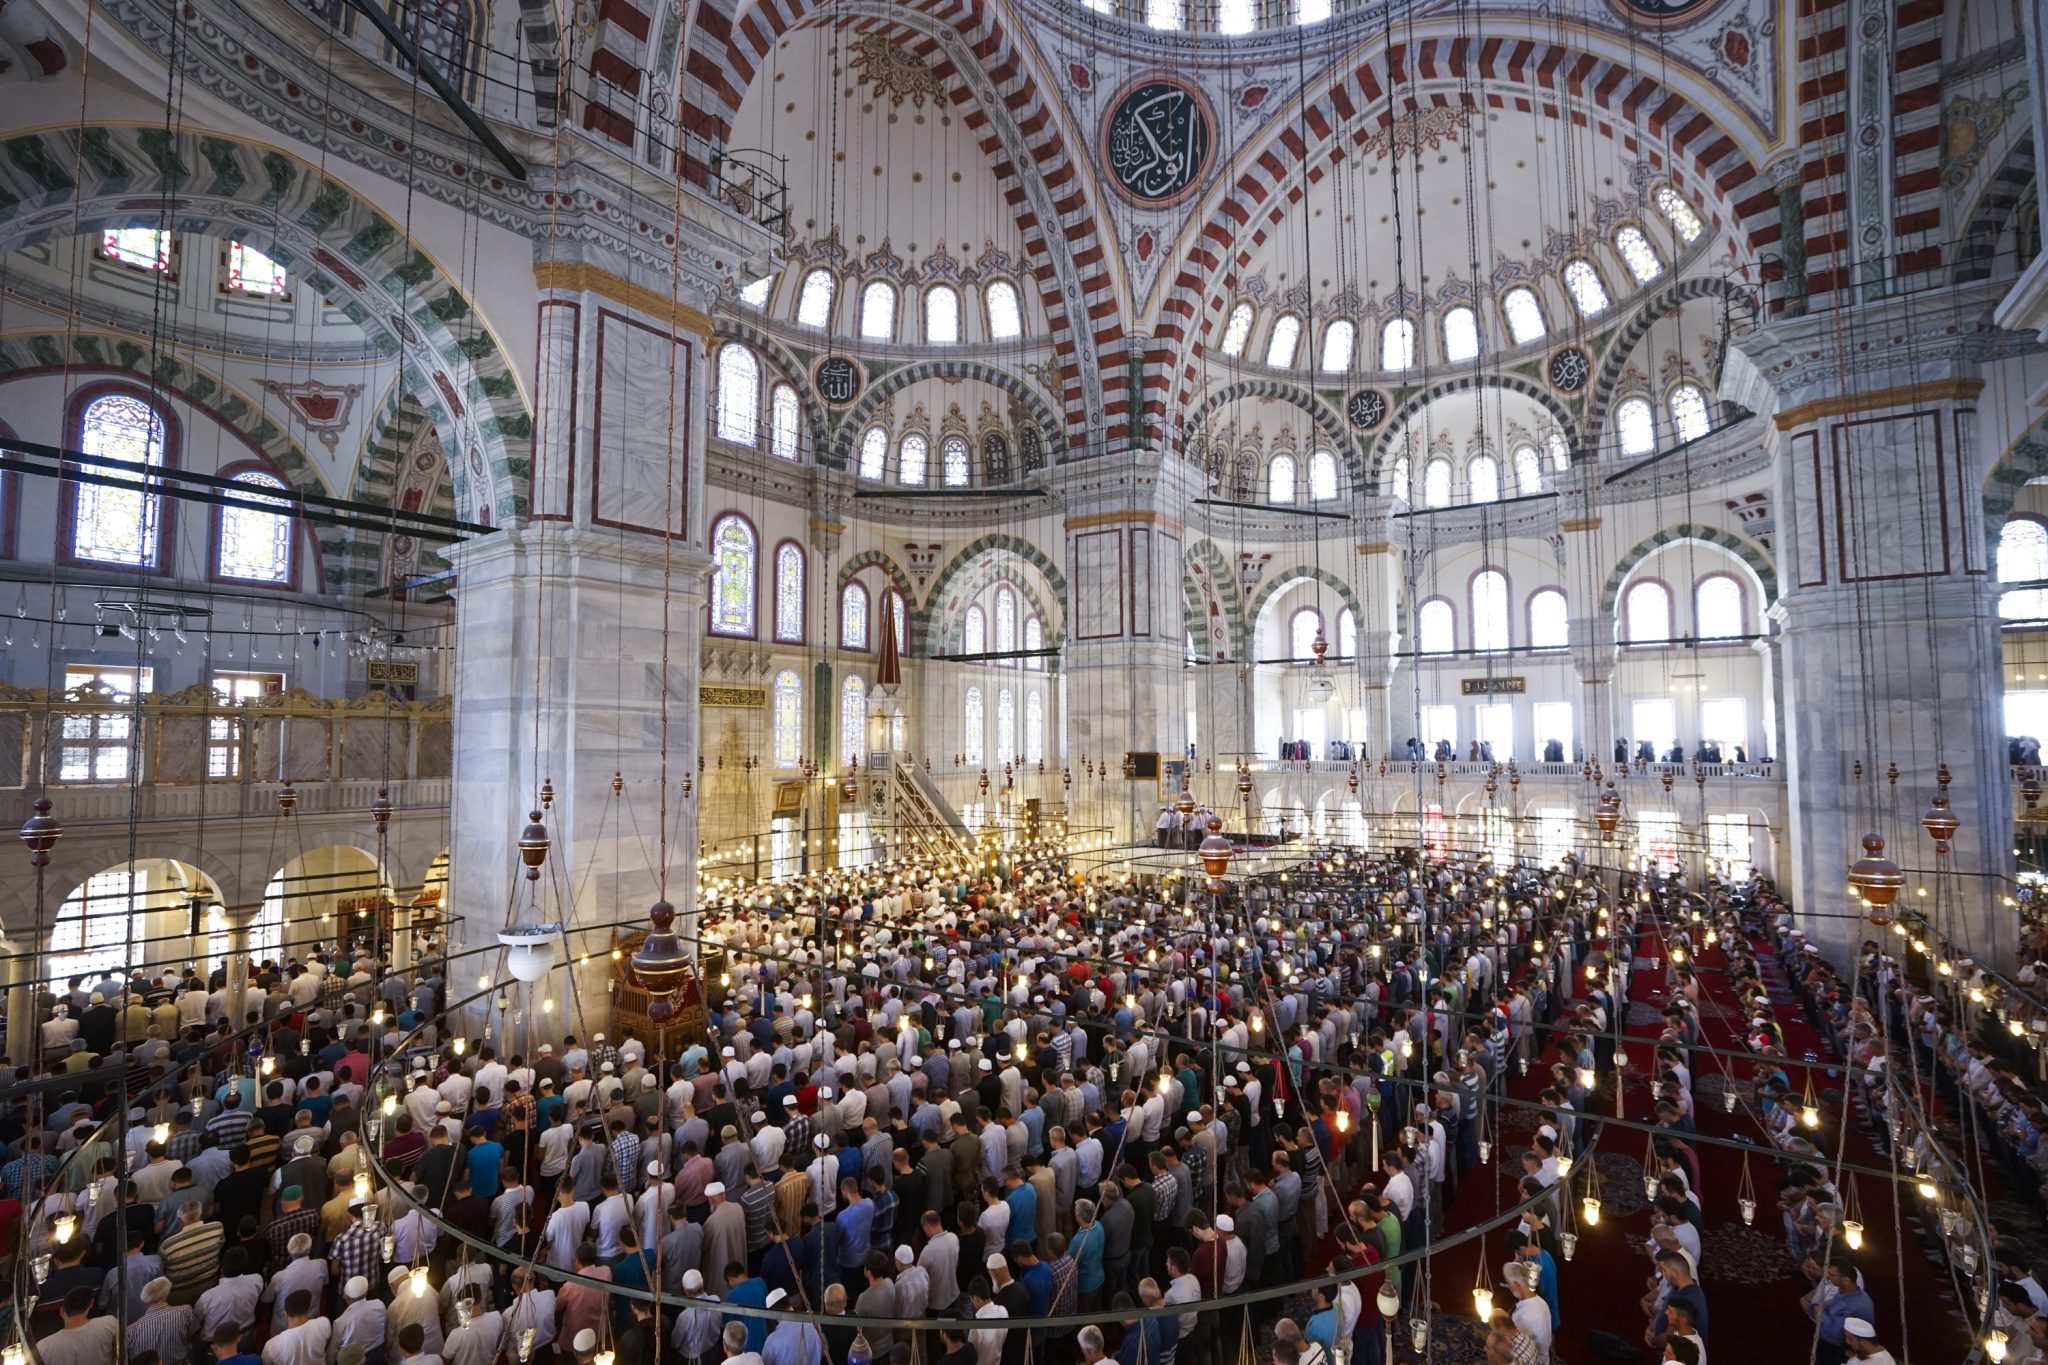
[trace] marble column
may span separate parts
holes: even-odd
[[[2015,952],[2018,924],[2001,899],[2013,871],[2011,795],[2003,742],[2001,645],[1980,494],[1986,465],[1975,423],[1981,359],[1994,342],[1981,323],[1981,302],[1958,297],[1941,304],[1921,296],[1909,317],[1897,304],[1860,306],[1850,321],[1833,314],[1774,323],[1737,342],[1722,392],[1751,410],[1773,413],[1780,537],[1778,598],[1770,613],[1780,636],[1782,752],[1789,795],[1791,867],[1779,876],[1809,937],[1843,967],[1866,931],[1845,879],[1866,835],[1878,835],[1907,877],[1902,899],[1920,909],[1947,900],[1937,928],[1981,961],[2006,966]],[[1939,866],[1920,822],[1944,765],[1954,780],[1948,795],[1961,826],[1951,856]],[[1839,336],[1850,326],[1862,345],[1845,354]]]
[[[35,1006],[34,980],[39,957],[39,945],[8,941],[0,944],[0,950],[8,953],[5,980],[8,1025],[5,1038],[6,1054],[15,1066],[26,1069],[33,1067],[39,1034],[39,1023]]]

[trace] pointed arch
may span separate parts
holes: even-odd
[[[889,582],[901,595],[907,607],[916,602],[916,595],[906,574],[888,554],[875,548],[858,552],[846,561],[837,573],[834,601],[838,591],[863,570],[873,567],[879,569]]]
[[[1716,527],[1685,523],[1656,532],[1625,553],[1616,564],[1603,588],[1600,613],[1602,618],[1610,619],[1614,616],[1623,586],[1636,566],[1661,548],[1674,543],[1690,540],[1713,545],[1729,551],[1750,568],[1762,585],[1765,599],[1759,606],[1758,617],[1778,598],[1778,582],[1775,568],[1768,554],[1753,542]]]
[[[1184,454],[1192,447],[1212,416],[1228,404],[1247,398],[1270,398],[1297,408],[1309,418],[1324,440],[1340,452],[1352,476],[1357,478],[1359,463],[1358,445],[1341,414],[1310,389],[1281,381],[1265,379],[1250,379],[1225,386],[1206,398],[1180,428],[1177,449]]]
[[[1687,303],[1702,298],[1721,297],[1724,308],[1740,314],[1746,322],[1755,322],[1760,312],[1755,292],[1733,280],[1718,276],[1700,276],[1677,281],[1632,305],[1624,324],[1611,332],[1593,381],[1589,387],[1584,432],[1596,435],[1605,429],[1618,396],[1618,390],[1636,347],[1657,323]],[[1581,458],[1585,447],[1574,439],[1574,459]]]
[[[837,434],[828,464],[842,470],[850,468],[856,441],[874,417],[897,392],[925,379],[974,379],[1001,390],[1027,409],[1031,420],[1047,432],[1060,431],[1059,419],[1036,388],[1002,368],[972,360],[938,359],[906,365],[872,379],[858,400],[838,419]]]
[[[1246,657],[1247,650],[1246,619],[1242,589],[1227,556],[1213,541],[1202,539],[1191,544],[1183,557],[1184,631],[1206,658],[1221,660]]]
[[[1334,591],[1362,628],[1367,618],[1359,598],[1348,583],[1329,571],[1305,564],[1268,574],[1265,581],[1251,596],[1246,604],[1244,617],[1246,633],[1244,653],[1247,657],[1264,609],[1284,591],[1305,581],[1313,581]]]
[[[823,415],[826,410],[811,381],[809,371],[790,348],[774,335],[745,318],[722,316],[716,320],[709,349],[713,351],[725,341],[740,341],[754,349],[769,361],[774,373],[763,377],[762,391],[764,396],[777,380],[789,384],[798,395],[805,443],[811,451],[822,454],[827,448],[827,430]]]
[[[909,627],[919,655],[935,652],[937,616],[960,580],[978,558],[993,553],[1009,553],[1024,561],[1042,576],[1057,599],[1053,604],[1034,601],[1046,629],[1049,645],[1064,633],[1058,626],[1066,620],[1069,599],[1067,579],[1051,558],[1029,541],[1004,533],[993,533],[979,538],[960,550],[934,578],[923,605],[913,612]],[[1049,614],[1045,607],[1054,606],[1057,610]]]
[[[1579,421],[1570,408],[1545,386],[1513,373],[1464,373],[1418,390],[1409,396],[1373,439],[1369,447],[1367,459],[1374,487],[1384,483],[1389,455],[1399,453],[1403,431],[1431,404],[1443,398],[1481,388],[1498,388],[1528,398],[1543,408],[1567,438],[1575,452],[1584,448]]]

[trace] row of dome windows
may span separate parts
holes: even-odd
[[[858,337],[880,341],[913,340],[908,336],[899,338],[900,290],[888,280],[872,280],[860,289],[854,322]],[[922,341],[927,344],[950,345],[964,341],[962,292],[949,284],[933,284],[921,291]],[[1012,340],[1023,335],[1021,296],[1013,282],[998,278],[981,285],[981,319],[986,339],[993,341]],[[815,267],[804,276],[795,301],[795,321],[800,325],[824,330],[832,323],[839,292],[839,277],[827,267]],[[766,308],[772,296],[776,277],[766,276],[740,291],[740,300],[757,309]]]
[[[1475,652],[1502,652],[1514,646],[1507,576],[1497,569],[1476,572],[1469,585],[1469,633],[1462,648]],[[1693,639],[1738,641],[1746,633],[1747,607],[1741,582],[1728,573],[1714,572],[1701,577],[1693,587]],[[1617,633],[1622,642],[1639,646],[1669,643],[1678,637],[1671,589],[1661,581],[1645,578],[1632,585],[1624,597]],[[1565,649],[1569,642],[1567,599],[1562,590],[1545,587],[1531,594],[1526,603],[1526,631],[1522,643],[1530,649]],[[1417,608],[1415,645],[1424,656],[1459,652],[1456,608],[1450,599],[1439,596],[1425,601]]]
[[[1548,325],[1538,293],[1528,286],[1515,286],[1501,295],[1499,306],[1506,332],[1515,347],[1538,341],[1548,334]],[[1478,312],[1471,306],[1458,305],[1444,311],[1439,323],[1442,357],[1448,364],[1475,360],[1482,347]],[[1577,312],[1589,319],[1611,307],[1611,298],[1598,268],[1582,255],[1567,260],[1560,275]],[[1636,283],[1648,284],[1661,276],[1666,266],[1640,227],[1625,223],[1614,232],[1613,245]],[[1398,372],[1415,367],[1419,353],[1419,330],[1413,318],[1395,317],[1380,327],[1379,369]],[[1324,327],[1314,366],[1325,373],[1352,370],[1358,331],[1353,321],[1339,317]],[[1303,322],[1299,313],[1283,312],[1276,316],[1267,334],[1263,363],[1274,368],[1294,368],[1300,361]],[[1659,186],[1653,198],[1687,245],[1698,238],[1703,226],[1686,201],[1668,184]],[[1249,300],[1240,300],[1230,313],[1220,345],[1224,356],[1242,358],[1256,323],[1256,309]]]
[[[1214,4],[1189,4],[1187,0],[1079,0],[1081,7],[1097,13],[1122,16],[1159,31],[1178,31],[1194,27],[1210,27],[1205,21],[1213,10],[1213,31],[1225,35],[1247,34],[1258,28],[1290,24],[1302,26],[1320,23],[1332,17],[1334,0],[1214,0]]]

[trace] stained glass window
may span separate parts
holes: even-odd
[[[1309,470],[1310,498],[1312,502],[1325,502],[1335,500],[1338,492],[1338,471],[1336,457],[1328,450],[1315,450],[1311,456]]]
[[[1239,302],[1234,308],[1228,320],[1221,345],[1222,353],[1229,357],[1238,357],[1242,355],[1247,344],[1254,319],[1254,308],[1249,302]]]
[[[980,605],[972,605],[966,611],[963,624],[963,652],[970,655],[976,655],[986,652],[986,617]]]
[[[1540,304],[1534,292],[1526,287],[1510,289],[1503,297],[1501,307],[1511,338],[1517,346],[1540,339],[1546,334],[1547,328]]]
[[[948,487],[966,487],[970,480],[970,452],[966,439],[957,435],[947,437],[942,444],[942,467],[944,484]]]
[[[800,423],[800,408],[798,396],[793,388],[785,384],[777,384],[772,391],[770,407],[770,454],[793,462],[799,459]]]
[[[1010,653],[1016,650],[1017,603],[1015,593],[1007,586],[997,588],[994,599],[995,641],[994,648],[997,653]],[[1014,666],[1014,660],[1004,660],[1004,666]]]
[[[287,271],[274,260],[252,247],[238,241],[231,241],[228,253],[227,286],[233,291],[281,300],[288,296],[289,284]]]
[[[1708,434],[1711,426],[1704,391],[1697,384],[1685,383],[1673,389],[1669,398],[1669,410],[1679,441],[1690,441]]]
[[[1616,410],[1616,423],[1621,454],[1634,459],[1654,452],[1656,440],[1654,413],[1648,398],[1635,397],[1625,400]]]
[[[1636,584],[1629,590],[1626,601],[1625,616],[1629,641],[1633,643],[1657,643],[1669,640],[1671,632],[1671,601],[1669,592],[1660,582],[1644,581]]]
[[[787,643],[801,643],[804,637],[805,552],[794,542],[785,542],[777,549],[775,587],[775,641]]]
[[[959,341],[960,310],[958,293],[950,287],[942,285],[930,288],[926,293],[924,303],[926,342],[934,344],[953,344]]]
[[[290,517],[260,508],[289,506],[285,499],[267,496],[269,490],[283,491],[286,486],[280,479],[260,471],[249,471],[234,476],[236,500],[259,506],[222,506],[219,515],[219,537],[216,576],[241,581],[277,584],[289,582],[291,575],[292,523]]]
[[[778,673],[772,686],[772,761],[774,768],[796,768],[800,762],[802,711],[802,684],[799,676],[794,670],[786,669]]]
[[[1044,760],[1044,707],[1042,694],[1039,689],[1033,688],[1026,691],[1023,759],[1027,762],[1038,763]]]
[[[1669,183],[1658,187],[1653,196],[1658,208],[1670,222],[1682,240],[1688,245],[1697,239],[1702,230],[1701,222],[1687,201]]]
[[[1415,357],[1415,329],[1412,321],[1405,318],[1396,318],[1386,323],[1382,330],[1380,363],[1384,370],[1405,371],[1413,365]]]
[[[1014,285],[1005,280],[995,280],[986,287],[984,298],[988,316],[990,338],[996,340],[1012,339],[1021,335],[1022,327],[1020,298]]]
[[[722,439],[749,446],[756,446],[759,409],[759,362],[749,348],[736,344],[727,344],[718,351],[717,379],[718,401],[717,435]]]
[[[1470,307],[1460,306],[1448,310],[1442,319],[1446,360],[1456,363],[1475,358],[1480,350],[1476,314]]]
[[[869,647],[869,596],[864,586],[857,582],[849,582],[842,590],[840,613],[840,643],[843,648],[865,650]]]
[[[899,652],[908,647],[905,600],[902,594],[891,588],[885,594],[890,620],[893,622],[896,646]]]
[[[757,541],[753,528],[738,514],[728,514],[715,522],[709,544],[714,567],[710,595],[710,632],[719,635],[752,637],[755,632]]]
[[[161,552],[161,496],[130,489],[78,483],[74,487],[73,553],[80,559],[138,568],[157,568]],[[79,447],[84,454],[144,466],[159,466],[165,462],[166,425],[157,410],[139,397],[117,393],[99,397],[87,405],[80,418]]]
[[[1454,648],[1454,611],[1449,602],[1439,599],[1423,603],[1417,614],[1418,648],[1425,654],[1449,654]]]
[[[1564,648],[1568,642],[1568,624],[1567,599],[1563,593],[1555,589],[1542,589],[1531,596],[1529,603],[1530,646],[1537,649],[1551,649]]]
[[[882,480],[884,474],[888,437],[886,432],[880,425],[869,427],[863,435],[859,459],[859,477],[874,480]]]
[[[1541,459],[1534,445],[1525,443],[1516,447],[1512,453],[1517,493],[1524,495],[1541,492],[1544,488],[1541,465]]]
[[[906,485],[921,485],[925,483],[928,452],[928,443],[924,435],[910,434],[903,438],[899,451],[899,481]]]
[[[102,234],[99,254],[105,259],[133,268],[155,271],[169,271],[171,234],[151,228],[109,229]]]
[[[812,271],[806,276],[800,292],[797,308],[797,321],[803,325],[822,328],[828,324],[834,295],[836,290],[836,279],[829,270],[819,268]]]
[[[1269,464],[1268,475],[1268,500],[1276,504],[1293,504],[1296,494],[1296,467],[1294,458],[1290,455],[1283,454],[1275,456]]]
[[[1319,368],[1327,372],[1341,372],[1350,369],[1355,348],[1356,330],[1355,324],[1346,319],[1339,319],[1330,323],[1325,331]]]
[[[1624,225],[1615,234],[1615,245],[1632,275],[1638,283],[1646,283],[1658,277],[1663,272],[1663,264],[1641,229],[1632,225]]]
[[[848,675],[841,684],[840,710],[840,754],[842,762],[851,765],[859,762],[865,749],[866,703],[866,690],[862,679],[856,675]]]
[[[1471,584],[1473,648],[1483,651],[1499,651],[1509,647],[1508,581],[1499,571],[1488,569],[1475,576]]]
[[[1014,692],[1008,686],[998,689],[996,705],[996,761],[1006,763],[1014,761],[1016,754],[1016,721]]]
[[[1736,580],[1727,574],[1715,574],[1702,578],[1695,590],[1695,632],[1701,639],[1725,639],[1741,635],[1744,631],[1742,590]]]
[[[1481,455],[1470,461],[1467,467],[1469,498],[1472,503],[1490,503],[1498,500],[1500,495],[1499,465],[1492,456]]]
[[[1423,500],[1426,508],[1447,507],[1451,504],[1453,471],[1449,460],[1433,459],[1426,464],[1423,473]]]
[[[1567,262],[1562,275],[1577,308],[1583,316],[1594,316],[1609,307],[1609,298],[1596,270],[1591,263],[1580,257]]]
[[[1268,366],[1287,367],[1294,363],[1301,327],[1300,319],[1290,314],[1279,317],[1273,326],[1265,359]]]
[[[1044,648],[1043,626],[1037,614],[1029,614],[1025,619],[1022,636],[1023,647],[1027,652]],[[1025,662],[1025,666],[1032,671],[1042,671],[1044,666],[1043,657],[1030,657]]]
[[[985,724],[984,701],[982,690],[977,686],[968,686],[963,697],[963,756],[967,764],[978,765],[983,761]]]
[[[883,281],[873,281],[866,286],[861,295],[860,333],[864,338],[888,340],[893,336],[896,308],[896,292],[893,286]]]

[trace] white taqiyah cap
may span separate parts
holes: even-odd
[[[772,1308],[777,1306],[787,1295],[786,1291],[779,1287],[770,1291],[766,1297],[764,1306]]]
[[[343,1288],[344,1296],[351,1300],[357,1300],[365,1297],[370,1287],[367,1278],[361,1275],[354,1275],[346,1282]]]
[[[829,1146],[829,1138],[823,1133],[814,1135],[813,1144],[815,1148],[821,1151],[826,1150]]]
[[[713,1182],[705,1187],[706,1198],[723,1196],[726,1192],[726,1186],[721,1182]]]
[[[572,1349],[578,1352],[587,1352],[594,1351],[597,1343],[596,1335],[593,1329],[585,1328],[577,1333],[572,1343]]]
[[[694,1292],[703,1288],[703,1278],[700,1271],[693,1269],[685,1271],[683,1279],[683,1287],[686,1292]]]
[[[1224,1214],[1217,1216],[1214,1221],[1214,1227],[1219,1232],[1233,1232],[1235,1227],[1234,1220],[1230,1215]]]
[[[914,1255],[909,1245],[899,1245],[895,1251],[895,1260],[897,1264],[904,1265],[914,1264]]]
[[[1007,1261],[1001,1253],[990,1253],[985,1259],[985,1268],[992,1270],[1007,1267]]]
[[[593,1035],[593,1042],[598,1043],[604,1043],[606,1036],[603,1032],[598,1032]]]
[[[1844,1320],[1843,1325],[1843,1331],[1847,1334],[1867,1339],[1875,1339],[1877,1334],[1873,1324],[1864,1319],[1852,1317]]]

